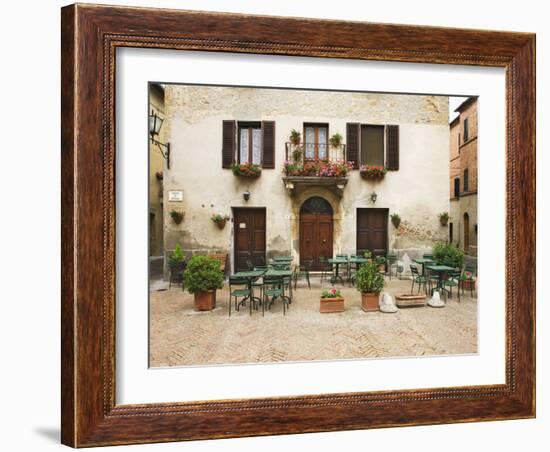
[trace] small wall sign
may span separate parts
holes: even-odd
[[[168,200],[171,202],[179,202],[183,201],[183,191],[181,190],[169,190],[168,193]]]
[[[239,223],[239,228],[241,229],[245,229],[246,227],[246,223]]]

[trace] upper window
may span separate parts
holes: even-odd
[[[239,163],[248,163],[261,164],[262,160],[262,134],[261,123],[258,122],[250,123],[239,122],[238,126],[239,128],[238,136],[239,140],[239,150],[238,155],[239,159]]]
[[[328,126],[325,124],[304,124],[304,145],[305,159],[311,160],[316,159],[324,159],[328,158]]]
[[[469,183],[468,178],[469,174],[468,169],[465,169],[464,172],[464,192],[468,192],[469,186],[468,188]]]
[[[385,148],[384,149],[385,127],[382,125],[361,125],[361,164],[376,166],[384,166],[384,162]]]
[[[457,176],[454,180],[454,197],[457,198],[459,197],[460,191],[460,181],[458,177]]]
[[[464,126],[463,124],[464,130],[463,134],[464,140],[465,143],[466,141],[467,143],[469,134],[468,131],[468,118],[465,118],[464,121]]]

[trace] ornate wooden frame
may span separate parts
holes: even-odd
[[[75,447],[338,430],[535,417],[535,34],[396,25],[89,5],[73,5],[62,8],[62,396],[62,443]],[[506,71],[507,140],[506,147],[506,384],[500,385],[357,393],[191,403],[172,403],[122,406],[115,404],[115,259],[114,88],[116,47],[140,47],[361,59],[505,67]]]

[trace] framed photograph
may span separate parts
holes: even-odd
[[[526,418],[535,417],[535,35],[520,33],[73,4],[62,9],[62,443],[77,447]]]

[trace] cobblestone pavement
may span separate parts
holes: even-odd
[[[418,307],[400,309],[397,313],[363,312],[360,306],[360,293],[354,288],[338,286],[345,299],[345,313],[319,314],[320,282],[314,277],[310,291],[304,281],[300,281],[290,308],[284,317],[281,303],[275,302],[263,318],[261,311],[254,311],[250,317],[248,306],[228,317],[228,297],[227,286],[217,292],[217,308],[209,312],[194,312],[192,296],[175,285],[169,290],[154,290],[164,287],[158,284],[151,285],[150,308],[150,363],[151,367],[193,365],[276,362],[454,354],[469,354],[477,352],[477,300],[464,293],[459,304],[456,292],[444,308]],[[385,291],[393,295],[410,292],[410,280],[386,279]]]

